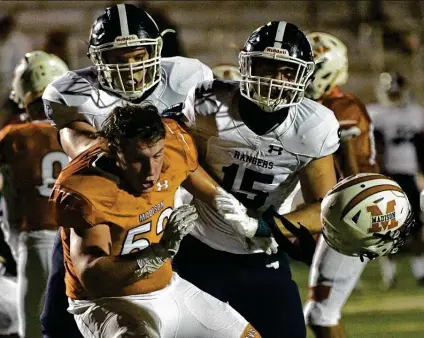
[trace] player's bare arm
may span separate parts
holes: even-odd
[[[97,141],[93,139],[92,134],[96,132],[96,129],[88,123],[83,121],[74,121],[69,123],[59,131],[60,141],[63,149],[70,158],[74,158],[94,144]],[[76,107],[70,107],[54,102],[50,102],[51,108],[58,111],[63,111],[63,114],[76,115]]]
[[[183,183],[182,186],[189,192],[193,195],[205,202],[210,206],[215,207],[214,200],[218,193],[218,183],[199,165],[196,170],[189,175]]]
[[[358,164],[356,150],[355,152],[354,142],[353,138],[349,138],[351,139],[341,141],[341,145],[344,151],[345,157],[345,164],[343,170],[346,176],[354,175],[359,173],[360,172]]]
[[[174,256],[178,250],[180,242],[185,235],[191,230],[197,217],[196,209],[192,206],[184,205],[174,210],[171,215],[167,226],[159,243],[153,243],[143,250],[125,255],[111,255],[112,240],[109,225],[99,224],[93,227],[79,227],[70,229],[70,255],[78,278],[91,295],[101,297],[116,295],[123,288],[146,277],[160,268],[166,261]]]

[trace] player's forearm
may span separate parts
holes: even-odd
[[[182,185],[185,189],[197,198],[208,204],[209,206],[214,207],[214,199],[217,194],[217,189],[218,185],[214,179],[200,166],[194,172],[189,175]]]
[[[317,203],[304,204],[296,210],[286,214],[283,216],[296,225],[299,223],[303,225],[312,233],[319,233],[321,230],[320,212],[321,208],[321,202],[315,202]],[[284,235],[289,237],[293,235],[283,226],[279,220],[276,220],[278,226]]]
[[[85,265],[81,270],[79,278],[86,289],[94,296],[98,297],[115,295],[123,288],[139,280],[144,278],[149,274],[160,268],[167,259],[160,244],[153,244],[147,248],[134,254],[114,256],[90,257]],[[161,260],[155,259],[152,265],[152,257],[158,257],[162,254]],[[140,272],[144,266],[146,270]]]
[[[345,155],[344,167],[343,171],[345,177],[352,175],[358,174],[359,172],[359,168],[355,149],[354,144],[354,139],[350,139],[345,141],[344,142],[343,140],[342,145]]]
[[[95,128],[84,122],[72,122],[69,126],[60,130],[60,139],[62,147],[65,152],[70,158],[74,158],[93,145],[93,144],[98,141],[91,136],[96,132]]]

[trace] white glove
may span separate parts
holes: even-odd
[[[160,268],[161,268],[165,261],[171,257],[166,249],[159,243],[153,243],[153,244],[141,251],[137,260],[137,263],[139,267],[135,272],[134,278],[137,280],[143,279]]]
[[[251,239],[246,238],[247,246],[248,250],[252,248],[252,246],[256,246],[260,248],[264,251],[264,253],[268,255],[275,254],[278,252],[278,244],[274,238],[275,237],[256,237],[252,238],[249,238]]]
[[[198,217],[198,215],[195,207],[191,205],[184,204],[174,210],[171,214],[168,222],[166,226],[162,237],[160,243],[169,253],[172,257],[176,254],[179,249],[180,243],[184,236],[185,236],[192,231],[195,225],[195,221]]]
[[[171,214],[168,222],[166,226],[161,239],[159,243],[155,243],[140,252],[137,261],[139,268],[135,272],[135,279],[142,279],[162,267],[166,260],[172,258],[178,251],[182,239],[186,235],[195,227],[195,221],[198,217],[197,212],[194,206],[186,205],[182,205],[174,210]]]
[[[217,194],[214,199],[214,203],[216,207],[219,214],[229,223],[234,226],[234,229],[241,235],[249,238],[253,238],[258,228],[258,220],[250,217],[247,214],[247,210],[232,194],[228,193],[223,189],[219,187],[217,190]]]

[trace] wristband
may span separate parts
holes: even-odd
[[[258,219],[258,226],[256,231],[254,235],[254,237],[270,237],[271,235],[271,230],[270,230],[268,222],[266,221],[262,218],[262,217]]]

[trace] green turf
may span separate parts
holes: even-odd
[[[374,261],[369,264],[365,270],[361,279],[361,288],[353,292],[343,311],[343,321],[348,338],[424,338],[424,287],[419,287],[412,275],[408,257],[402,256],[396,259],[398,270],[398,277],[396,287],[390,290],[386,290],[382,287],[378,262]],[[298,284],[303,301],[306,299],[308,270],[306,265],[297,262],[292,264],[293,277]],[[313,336],[309,331],[308,338]]]

